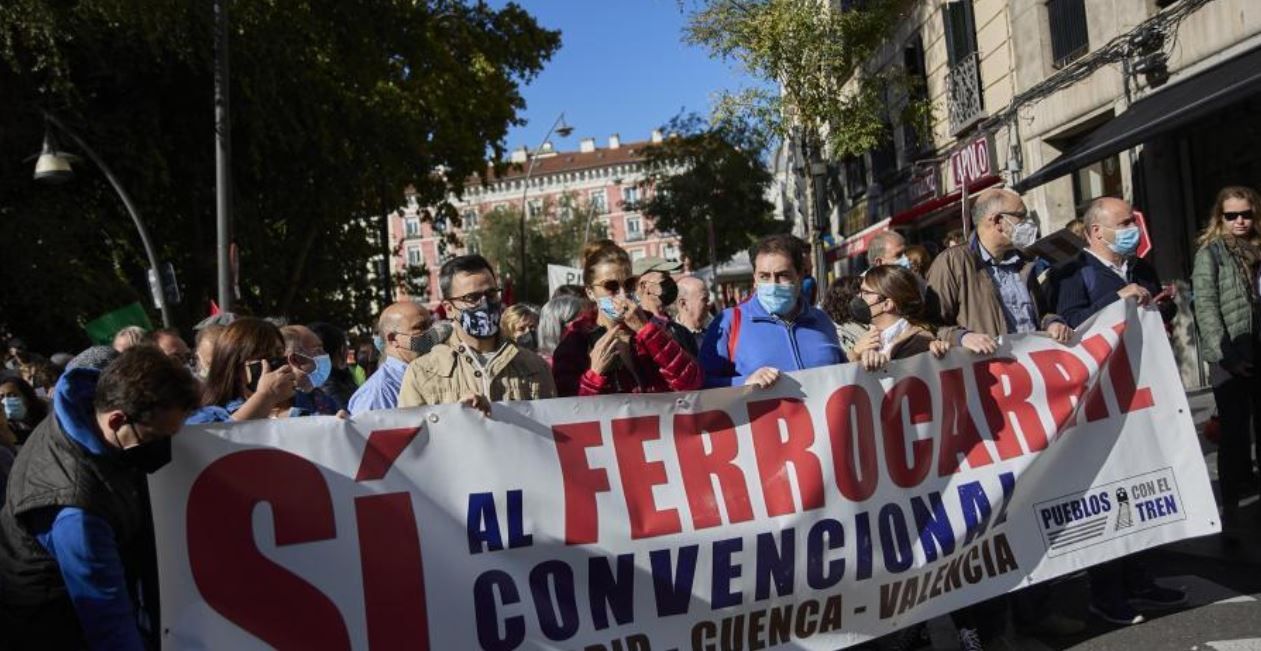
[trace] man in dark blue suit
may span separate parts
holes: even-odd
[[[1140,305],[1148,305],[1162,290],[1153,266],[1135,255],[1140,239],[1140,232],[1130,205],[1120,198],[1103,197],[1092,202],[1083,218],[1087,247],[1076,256],[1053,270],[1048,282],[1055,313],[1065,320],[1070,327],[1076,328],[1094,314],[1118,299],[1134,297]],[[1163,315],[1164,309],[1174,309],[1173,303],[1169,302],[1161,306],[1163,316],[1170,319],[1173,314]]]
[[[1083,217],[1086,246],[1077,256],[1054,269],[1048,281],[1050,294],[1058,315],[1074,329],[1104,307],[1120,299],[1133,297],[1141,305],[1149,305],[1160,292],[1160,283],[1152,266],[1136,256],[1140,235],[1130,204],[1121,199],[1106,197],[1094,200]],[[1185,603],[1185,592],[1156,585],[1134,555],[1108,562],[1090,569],[1092,596],[1090,610],[1105,621],[1123,625],[1141,623],[1145,617],[1135,608],[1167,608]],[[1162,314],[1168,321],[1176,307],[1170,300],[1161,304]]]

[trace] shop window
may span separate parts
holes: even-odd
[[[1088,31],[1085,4],[1084,0],[1047,0],[1046,5],[1049,22],[1054,67],[1060,68],[1083,55],[1089,50]]]

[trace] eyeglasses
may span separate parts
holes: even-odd
[[[462,303],[468,305],[477,305],[484,301],[491,303],[498,301],[501,291],[499,288],[491,288],[486,290],[467,293],[467,294],[449,299],[451,303]]]
[[[1231,222],[1241,219],[1252,220],[1254,216],[1254,210],[1252,209],[1242,211],[1231,211],[1222,213],[1222,217],[1224,221]]]
[[[869,295],[874,296],[882,300],[886,297],[878,292],[864,289],[860,288],[859,293],[861,295]]]
[[[1023,210],[1019,211],[1002,211],[998,213],[1001,216],[1011,217],[1016,219],[1019,223],[1025,221],[1029,215],[1028,210]]]
[[[610,279],[600,283],[594,284],[593,287],[599,287],[609,294],[616,294],[621,290],[628,294],[636,292],[638,279],[633,277],[625,280],[620,283],[616,280]]]

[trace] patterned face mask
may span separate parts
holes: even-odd
[[[502,311],[502,304],[498,302],[492,303],[484,299],[479,305],[461,311],[460,316],[461,328],[470,336],[480,339],[487,339],[495,337],[499,332],[499,324]]]

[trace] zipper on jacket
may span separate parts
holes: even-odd
[[[789,323],[777,319],[785,327],[796,366],[796,370],[803,370],[804,367],[795,336],[795,329],[797,325],[796,321]]]

